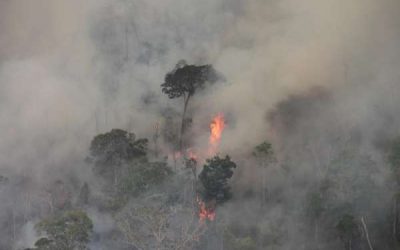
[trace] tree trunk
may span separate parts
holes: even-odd
[[[261,167],[263,168],[262,173],[262,206],[263,208],[265,204],[267,199],[266,182],[266,175],[267,167],[265,166]]]
[[[314,247],[315,249],[319,249],[318,238],[318,219],[315,220],[314,229],[314,242],[315,246]]]
[[[114,176],[113,180],[114,184],[113,182],[114,186],[114,191],[117,192],[118,188],[118,169],[116,169],[115,165],[113,168],[113,176],[114,174],[113,178]]]
[[[394,197],[393,212],[393,228],[392,230],[393,238],[396,249],[400,249],[399,242],[399,235],[398,231],[399,219],[399,205],[398,207],[399,199],[397,195]]]
[[[174,149],[172,154],[173,154],[174,167],[175,173],[177,169],[177,162],[175,149]]]
[[[184,97],[184,108],[182,116],[181,128],[180,132],[180,136],[179,145],[180,151],[183,155],[183,137],[185,126],[185,120],[186,112],[188,104],[188,102],[191,96],[189,93],[187,97]]]
[[[393,215],[393,237],[396,242],[397,240],[397,225],[398,221],[397,208],[397,197],[394,198]]]
[[[13,227],[13,240],[15,243],[16,239],[16,227],[15,223],[16,225],[15,216],[15,212],[16,211],[12,210]]]
[[[157,122],[155,129],[155,133],[153,137],[154,141],[154,154],[157,159],[159,155],[158,141],[159,135],[159,131],[158,124]]]
[[[370,249],[371,250],[373,250],[372,244],[371,244],[368,231],[366,224],[363,217],[361,217],[361,221],[366,237],[367,242]]]

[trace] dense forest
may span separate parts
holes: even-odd
[[[166,0],[160,1],[130,0],[92,1],[66,0],[0,1],[0,182],[0,250],[281,250],[400,250],[400,75],[398,69],[400,65],[400,3],[396,0],[326,0],[281,0]]]

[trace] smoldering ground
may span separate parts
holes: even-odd
[[[203,145],[208,134],[207,125],[213,115],[220,112],[228,114],[229,120],[220,147],[221,153],[229,153],[241,163],[236,175],[238,197],[225,207],[234,216],[233,210],[241,212],[234,204],[242,204],[240,190],[251,189],[250,181],[257,177],[258,171],[248,158],[253,146],[267,139],[271,141],[279,161],[284,165],[290,165],[291,174],[279,166],[270,169],[270,190],[276,190],[290,208],[301,204],[308,190],[296,188],[296,183],[317,183],[324,178],[330,161],[336,157],[345,145],[356,146],[360,155],[368,155],[375,161],[374,168],[377,172],[373,180],[383,188],[388,173],[380,145],[399,134],[399,119],[397,113],[400,89],[398,68],[400,63],[398,1],[393,0],[317,1],[273,0],[229,1],[225,0],[187,1],[178,0],[156,1],[59,1],[42,0],[31,2],[13,0],[0,3],[0,147],[0,174],[8,177],[13,187],[1,192],[1,218],[8,218],[9,211],[23,203],[25,195],[39,196],[40,190],[53,180],[67,176],[79,182],[93,178],[83,162],[92,136],[117,127],[132,131],[142,137],[151,137],[156,123],[161,122],[165,106],[181,113],[181,100],[169,100],[159,90],[165,74],[181,59],[194,64],[211,63],[226,80],[194,98],[191,107],[193,114],[193,127],[197,130],[194,145]],[[266,215],[274,226],[282,217],[286,226],[300,218],[297,214],[286,215],[281,205],[272,209]],[[301,234],[295,229],[286,239],[282,249],[287,249],[310,236]],[[18,188],[18,178],[30,178],[29,188]],[[18,240],[19,229],[12,238],[0,239],[5,244]],[[390,199],[391,192],[381,192],[382,197]],[[27,215],[26,221],[35,220],[24,212],[20,213]],[[9,232],[10,228],[4,223],[3,230]],[[348,176],[358,175],[358,170]],[[245,206],[253,207],[252,201]],[[252,188],[259,187],[256,181]]]

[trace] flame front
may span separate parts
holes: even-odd
[[[207,207],[206,203],[198,199],[199,209],[199,218],[200,222],[203,222],[207,220],[212,221],[214,220],[216,215],[215,213],[215,209],[208,207]]]
[[[210,143],[209,153],[212,155],[216,153],[219,142],[220,142],[222,133],[225,127],[225,122],[223,114],[217,114],[219,115],[215,116],[210,124],[210,132],[209,145]]]

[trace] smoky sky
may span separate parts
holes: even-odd
[[[398,102],[399,33],[398,0],[336,1],[255,0],[247,1],[207,0],[203,1],[185,0],[143,1],[139,0],[87,1],[60,1],[40,0],[36,1],[8,0],[0,2],[0,129],[1,133],[0,152],[0,168],[23,170],[30,169],[45,169],[56,165],[68,167],[63,163],[72,157],[86,155],[89,140],[94,134],[118,127],[131,130],[143,137],[152,135],[154,124],[163,120],[160,115],[165,107],[171,107],[181,112],[182,100],[169,100],[161,92],[159,87],[165,75],[181,59],[197,64],[211,63],[227,80],[193,99],[190,107],[197,112],[194,118],[195,127],[202,128],[218,112],[229,114],[231,122],[227,126],[221,146],[227,152],[236,151],[275,135],[267,116],[284,100],[294,95],[301,95],[316,87],[323,88],[330,96],[329,109],[344,127],[358,126],[372,142],[372,134],[388,125],[392,134],[397,132],[398,119],[395,114]]]
[[[358,155],[369,155],[374,161],[374,184],[383,187],[386,175],[381,158],[382,145],[400,133],[400,119],[398,113],[400,102],[400,21],[398,0],[200,0],[0,0],[0,174],[10,177],[10,185],[0,190],[0,222],[5,223],[15,211],[23,213],[26,196],[40,205],[43,191],[53,179],[68,179],[72,183],[80,183],[66,173],[74,172],[83,181],[90,180],[90,168],[83,163],[93,136],[119,127],[142,137],[153,137],[155,124],[164,125],[166,110],[181,115],[183,100],[170,100],[161,93],[160,85],[166,75],[181,58],[192,64],[212,64],[224,79],[205,91],[194,96],[188,110],[192,119],[192,146],[202,148],[209,137],[208,125],[214,115],[223,113],[227,122],[220,145],[220,153],[229,153],[239,166],[235,173],[235,196],[232,202],[218,209],[229,211],[226,216],[249,219],[246,225],[259,223],[259,215],[273,225],[290,227],[286,249],[296,248],[304,230],[292,226],[303,218],[294,212],[301,206],[307,190],[302,187],[316,185],[329,171],[327,164],[340,155],[340,150],[351,143]],[[257,182],[261,173],[249,158],[249,151],[264,140],[271,141],[279,163],[268,169],[268,187],[278,202],[262,214],[254,213],[252,202],[242,202],[248,190],[261,184]],[[366,171],[364,162],[357,158],[346,169],[349,179]],[[108,217],[91,213],[96,225],[109,225]],[[24,232],[21,246],[32,245],[35,237]],[[30,221],[22,229],[31,232],[34,221]],[[382,192],[379,198],[390,200],[390,192]],[[345,199],[353,199],[353,193],[345,191]],[[289,164],[290,174],[282,165]],[[0,238],[0,243],[11,240]]]

